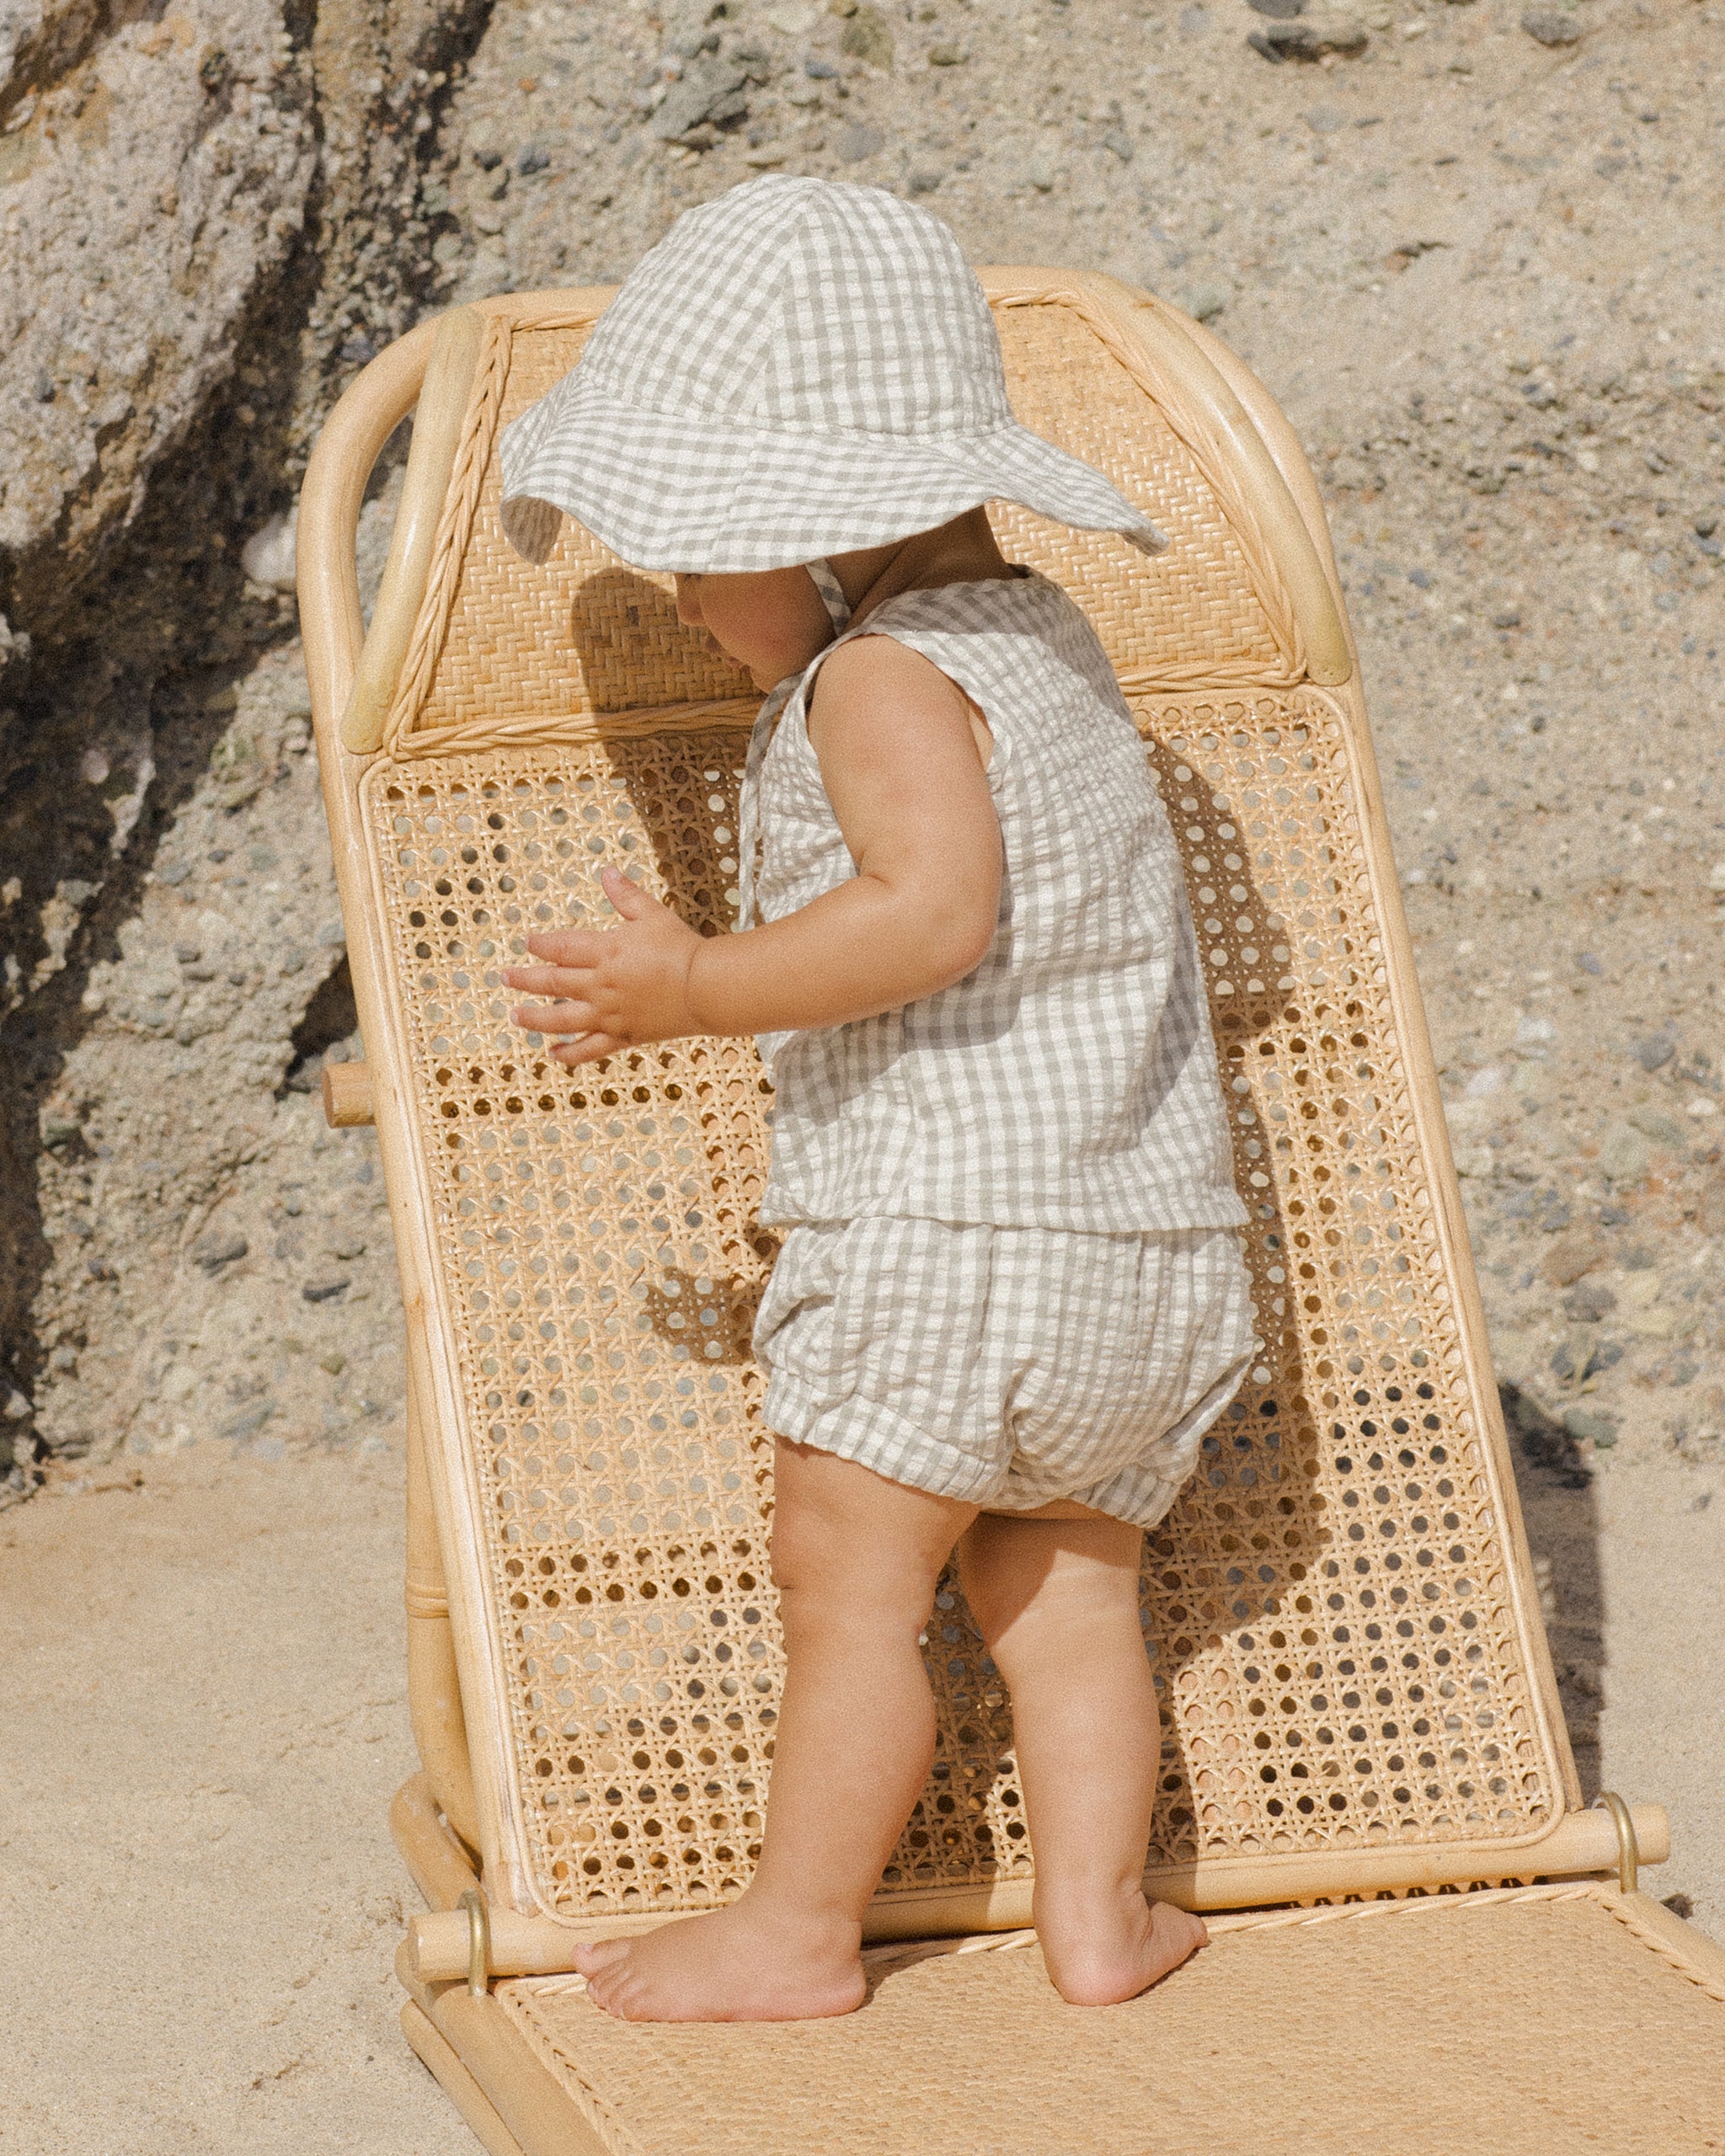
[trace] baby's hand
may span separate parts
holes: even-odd
[[[540,965],[505,968],[502,978],[513,989],[557,999],[548,1004],[518,1006],[513,1014],[515,1022],[533,1032],[571,1037],[550,1049],[553,1059],[569,1067],[591,1062],[630,1046],[702,1031],[691,1005],[688,979],[702,938],[621,872],[606,867],[600,881],[623,926],[608,932],[569,930],[531,936],[526,947]]]

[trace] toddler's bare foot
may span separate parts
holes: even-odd
[[[1208,1933],[1200,1918],[1169,1904],[1151,1902],[1135,1888],[1117,1901],[1091,1902],[1055,1913],[1037,1913],[1038,1933],[1049,1976],[1064,2000],[1079,2005],[1109,2005],[1136,1997],[1185,1961],[1207,1942]]]
[[[596,2005],[625,2020],[787,2020],[836,2016],[856,2009],[866,1989],[856,1928],[750,1908],[747,1897],[719,1912],[676,1922],[632,1939],[575,1947],[574,1961]]]

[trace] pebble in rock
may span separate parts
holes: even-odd
[[[260,585],[292,590],[296,581],[295,531],[293,519],[284,513],[270,520],[247,540],[242,550],[242,564],[248,577]]]
[[[1585,1278],[1574,1287],[1564,1299],[1563,1306],[1564,1315],[1575,1321],[1597,1323],[1616,1309],[1617,1300],[1615,1292],[1602,1279]]]
[[[1559,1344],[1550,1358],[1549,1367],[1554,1375],[1565,1381],[1580,1383],[1621,1361],[1623,1351],[1620,1343],[1597,1342],[1589,1321],[1583,1324],[1567,1339]]]
[[[1583,1229],[1561,1236],[1547,1253],[1543,1267],[1546,1278],[1556,1286],[1569,1288],[1604,1262],[1607,1253],[1599,1237]]]
[[[894,39],[885,19],[875,8],[863,3],[851,11],[841,39],[841,52],[884,71],[891,69],[895,53]]]
[[[1664,1149],[1681,1155],[1687,1153],[1690,1134],[1671,1116],[1653,1107],[1641,1107],[1631,1110],[1626,1119],[1632,1126]]]
[[[1650,1036],[1637,1043],[1632,1050],[1634,1059],[1642,1070],[1651,1074],[1663,1067],[1671,1060],[1675,1052],[1675,1041],[1670,1034],[1663,1033]]]
[[[1525,33],[1545,46],[1556,48],[1578,43],[1583,35],[1583,26],[1573,15],[1549,9],[1529,10],[1521,16],[1521,26]]]
[[[670,142],[693,134],[704,125],[720,125],[746,117],[746,102],[742,94],[746,72],[733,64],[724,64],[704,54],[689,65],[681,79],[673,85],[652,119],[651,131],[656,140]]]
[[[200,1235],[192,1245],[193,1261],[202,1269],[212,1274],[248,1254],[248,1239],[236,1232],[210,1230]]]
[[[835,144],[840,162],[846,163],[859,163],[876,154],[884,147],[885,137],[881,129],[862,123],[853,123],[841,130]]]
[[[266,1399],[217,1426],[216,1435],[221,1438],[240,1442],[254,1436],[276,1412],[276,1404],[273,1399]]]
[[[1294,19],[1270,22],[1263,30],[1249,33],[1246,41],[1265,58],[1279,62],[1289,59],[1315,62],[1328,56],[1353,57],[1366,50],[1370,37],[1365,25],[1348,15],[1337,14],[1302,15]]]
[[[1652,1161],[1652,1149],[1644,1135],[1626,1124],[1617,1124],[1606,1134],[1599,1155],[1599,1168],[1612,1182],[1630,1183],[1639,1182],[1647,1173]]]
[[[1206,322],[1222,313],[1231,298],[1231,293],[1226,286],[1214,283],[1201,283],[1190,288],[1184,296],[1185,311],[1197,321]]]
[[[1592,1443],[1596,1449],[1604,1449],[1615,1446],[1617,1441],[1617,1418],[1604,1411],[1583,1407],[1572,1407],[1565,1412],[1562,1418],[1563,1427],[1571,1437]]]

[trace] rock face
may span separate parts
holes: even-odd
[[[366,1132],[323,1134],[305,1089],[323,1055],[357,1053],[298,683],[286,527],[293,485],[332,394],[382,344],[433,304],[514,288],[616,280],[685,206],[772,170],[823,173],[927,200],[976,259],[1096,266],[1166,293],[1206,317],[1259,369],[1306,440],[1332,517],[1500,1374],[1523,1454],[1562,1489],[1661,1450],[1725,1468],[1725,810],[1706,747],[1725,622],[1725,307],[1698,276],[1717,222],[1700,9],[1531,8],[1531,0],[35,0],[0,19],[0,1474],[10,1441],[30,1459],[217,1438],[266,1450],[280,1444],[365,1446],[399,1408],[393,1267]],[[1585,59],[1541,41],[1523,6],[1586,33]]]
[[[442,183],[436,120],[451,79],[483,26],[489,0],[334,0],[314,11],[291,0],[171,0],[165,8],[28,0],[0,15],[0,1473],[40,1434],[85,1447],[126,1426],[128,1412],[93,1425],[76,1401],[77,1356],[59,1311],[73,1275],[92,1294],[118,1266],[87,1252],[78,1272],[51,1230],[61,1169],[77,1154],[43,1142],[69,1097],[91,1111],[142,1085],[208,1090],[225,1107],[243,1097],[266,1118],[305,1011],[340,951],[274,973],[275,953],[254,953],[243,978],[280,980],[273,1007],[224,1022],[202,1072],[144,1075],[150,1057],[99,1049],[115,1020],[88,996],[106,967],[134,968],[150,867],[212,786],[226,799],[244,776],[219,762],[261,735],[233,720],[258,665],[294,628],[280,532],[243,562],[243,542],[289,507],[307,444],[340,383],[423,308]],[[302,852],[314,865],[326,851],[308,780]],[[267,944],[276,926],[267,907],[250,923]]]
[[[452,85],[489,20],[492,0],[335,0],[318,7],[307,52],[323,149],[311,243],[317,280],[301,326],[301,372],[287,448],[286,467],[296,472],[332,397],[360,366],[418,318],[436,274],[431,253],[437,237],[448,226],[447,150],[441,127]]]
[[[47,1377],[37,1387],[37,1434],[53,1453],[173,1449],[205,1435],[279,1451],[284,1432],[361,1445],[399,1414],[402,1384],[388,1225],[371,1133],[327,1133],[314,1094],[324,1054],[359,1054],[297,644],[271,652],[228,694],[232,710],[207,766],[157,851],[152,872],[111,956],[93,964],[79,1003],[87,1029],[67,1054],[40,1123],[45,1156],[39,1179],[43,1230],[52,1254],[35,1295],[35,1318]]]
[[[8,563],[9,616],[40,634],[72,600],[104,542],[136,516],[152,473],[238,370],[240,387],[264,393],[236,401],[232,423],[248,433],[262,425],[281,373],[310,361],[296,406],[320,416],[332,368],[348,370],[404,325],[435,216],[439,183],[428,171],[449,62],[470,42],[485,12],[481,0],[343,0],[318,10],[308,39],[291,0],[177,0],[163,13],[103,7],[19,8],[0,31],[0,428],[10,446],[0,481],[0,553]],[[279,340],[268,353],[246,350],[254,318]],[[287,273],[309,268],[319,292],[309,307]]]
[[[19,40],[0,102],[10,130],[0,142],[0,427],[10,446],[0,484],[0,546],[14,563],[12,617],[39,620],[62,603],[108,534],[137,512],[152,467],[179,440],[233,361],[235,328],[259,285],[278,275],[302,227],[317,157],[310,124],[310,75],[277,9],[245,0],[185,0],[161,16],[124,22],[99,39],[97,11],[61,13]]]

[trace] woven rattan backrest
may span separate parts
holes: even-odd
[[[593,309],[492,302],[462,443],[386,745],[360,782],[403,1106],[430,1225],[425,1334],[445,1401],[434,1449],[477,1771],[489,1782],[488,1878],[504,1900],[575,1918],[697,1908],[740,1889],[758,1847],[781,1666],[766,1557],[772,1472],[749,1328],[773,1249],[753,1219],[764,1179],[769,1090],[750,1043],[686,1040],[569,1074],[526,1047],[498,974],[532,928],[595,918],[601,862],[623,863],[707,931],[733,922],[736,790],[753,696],[676,623],[665,582],[628,571],[571,526],[542,568],[510,553],[498,522],[495,432],[576,358]],[[1180,1505],[1147,1544],[1143,1622],[1167,1718],[1153,1860],[1338,1854],[1381,1844],[1526,1844],[1557,1822],[1573,1780],[1547,1690],[1445,1155],[1434,1161],[1434,1106],[1356,690],[1312,685],[1299,622],[1240,457],[1190,379],[1157,376],[1093,285],[1075,294],[1021,286],[996,294],[1015,405],[1029,424],[1096,462],[1175,540],[1160,560],[1009,510],[998,520],[1007,551],[1066,584],[1095,619],[1125,684],[1184,851],[1225,1075],[1258,1313],[1258,1358]],[[1028,1876],[1030,1860],[1001,1687],[948,1582],[927,1636],[942,1730],[937,1766],[882,1889],[902,1896]]]

